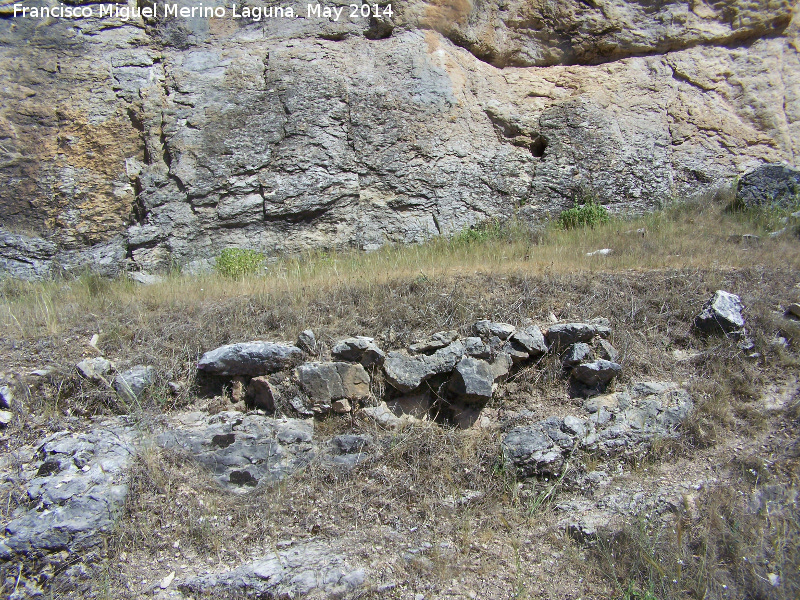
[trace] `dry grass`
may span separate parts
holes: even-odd
[[[756,488],[745,479],[738,479],[733,487],[720,487],[705,492],[697,503],[704,508],[694,519],[686,516],[678,517],[668,524],[650,521],[644,518],[631,520],[620,532],[602,537],[598,542],[596,553],[609,578],[617,584],[617,594],[624,599],[635,598],[666,600],[685,598],[730,599],[737,598],[794,599],[800,595],[800,514],[786,487]],[[770,497],[770,491],[777,500],[759,505],[753,498]]]
[[[665,379],[687,382],[697,406],[681,442],[659,442],[638,468],[649,468],[664,460],[694,460],[735,438],[759,440],[778,426],[760,407],[760,390],[796,369],[800,327],[782,317],[778,307],[800,299],[800,246],[795,237],[766,238],[761,218],[724,213],[719,203],[709,202],[579,231],[548,230],[535,235],[518,227],[488,229],[414,247],[388,248],[372,253],[320,253],[278,260],[264,276],[242,278],[169,276],[161,283],[145,287],[86,275],[78,280],[28,284],[6,280],[0,284],[0,323],[5,332],[1,348],[6,373],[18,372],[19,422],[8,431],[7,444],[29,443],[48,430],[72,425],[66,417],[119,411],[112,392],[80,380],[73,367],[82,357],[98,355],[87,343],[97,333],[99,349],[121,367],[141,363],[158,365],[159,382],[135,409],[145,430],[149,417],[198,404],[194,364],[201,353],[222,344],[253,339],[293,340],[302,329],[312,328],[324,345],[353,334],[374,336],[385,349],[398,348],[436,330],[457,329],[465,335],[474,321],[484,317],[519,324],[528,318],[545,324],[550,313],[565,321],[604,317],[612,321],[612,344],[622,353],[622,380]],[[598,563],[553,528],[553,505],[566,486],[559,482],[529,482],[526,495],[499,465],[499,432],[466,432],[426,424],[382,436],[378,454],[349,473],[317,463],[279,484],[239,496],[226,495],[187,457],[153,447],[140,455],[133,473],[126,513],[110,543],[109,561],[94,591],[109,590],[109,597],[139,597],[152,581],[142,585],[141,576],[169,564],[235,565],[288,539],[343,538],[360,549],[359,561],[370,566],[373,584],[400,582],[391,593],[368,592],[366,597],[406,597],[411,590],[435,597],[449,587],[489,598],[563,597],[567,588],[574,597],[704,597],[722,597],[721,584],[748,597],[770,597],[762,564],[749,570],[731,558],[735,554],[771,560],[786,583],[781,594],[797,590],[796,512],[782,516],[746,512],[742,497],[710,491],[699,522],[683,523],[680,534],[635,523],[613,542],[627,548],[624,560],[601,555]],[[548,357],[512,375],[489,405],[501,419],[525,408],[536,419],[574,410],[557,357]],[[696,337],[691,320],[716,288],[740,294],[759,360],[750,359],[735,341]],[[737,478],[753,470],[761,479],[746,482],[748,492],[770,482],[790,484],[792,462],[760,463],[744,460],[727,465]],[[317,421],[315,437],[322,441],[342,431],[378,434],[373,425],[344,416]],[[759,245],[728,240],[743,233],[763,234]],[[605,247],[614,248],[609,257],[585,257],[586,252]],[[29,371],[49,365],[54,369],[45,377],[29,377]],[[796,435],[797,422],[781,417],[787,435]],[[452,503],[470,490],[483,494],[470,502]],[[694,359],[676,361],[674,350],[699,353]],[[170,380],[186,384],[178,396],[168,393]],[[402,554],[432,544],[407,561]],[[787,340],[787,347],[773,343],[777,335]],[[646,227],[646,236],[625,232]]]

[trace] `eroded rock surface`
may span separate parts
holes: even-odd
[[[4,524],[0,542],[0,561],[11,561],[17,556],[29,561],[48,553],[64,550],[79,552],[101,543],[103,535],[112,529],[127,495],[127,471],[136,453],[131,430],[118,424],[113,424],[87,433],[75,434],[65,431],[51,435],[37,447],[30,479],[24,482],[27,489],[28,504],[17,509],[9,522]]]
[[[517,427],[511,430],[502,441],[503,450],[508,464],[522,477],[545,474],[559,476],[565,463],[577,448],[608,455],[639,451],[656,436],[666,437],[675,436],[680,425],[687,417],[692,407],[692,401],[687,391],[670,382],[646,382],[633,385],[626,391],[595,397],[584,404],[585,414],[581,416],[551,417],[531,425]]]
[[[111,275],[125,265],[151,272],[174,263],[199,264],[226,247],[251,247],[271,253],[346,246],[368,249],[452,234],[488,219],[507,219],[516,213],[533,223],[571,206],[575,197],[590,196],[614,210],[648,210],[667,200],[698,194],[766,162],[796,165],[800,150],[800,91],[797,10],[789,1],[708,3],[579,2],[503,1],[448,3],[415,0],[395,5],[392,17],[272,19],[121,19],[109,16],[51,21],[13,18],[7,6],[0,21],[0,53],[7,68],[2,73],[0,192],[0,269],[30,279],[88,266]],[[306,4],[289,3],[302,14]]]
[[[176,417],[174,426],[157,436],[158,443],[164,447],[187,452],[196,461],[209,469],[218,483],[225,488],[235,492],[244,492],[255,487],[260,481],[271,482],[277,481],[309,463],[317,455],[313,443],[313,421],[293,419],[274,419],[258,415],[230,411],[211,416],[200,413],[190,413]]]
[[[366,579],[366,572],[362,569],[349,566],[347,558],[337,547],[318,541],[310,541],[268,554],[251,563],[239,567],[230,571],[199,576],[178,583],[177,588],[188,597],[205,598],[233,595],[238,598],[254,599],[269,598],[295,598],[314,593],[314,597],[337,598],[362,586]]]

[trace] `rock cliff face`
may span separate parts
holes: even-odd
[[[224,18],[164,16],[164,5],[140,1],[138,8],[153,7],[156,17],[125,19],[102,13],[100,4],[84,4],[94,16],[77,19],[15,17],[7,6],[0,23],[2,107],[0,117],[0,269],[34,278],[60,265],[72,269],[90,264],[107,273],[122,267],[152,269],[212,256],[227,246],[250,247],[273,253],[316,247],[353,246],[370,250],[388,242],[417,242],[438,234],[450,234],[489,218],[540,218],[571,206],[576,196],[591,195],[614,210],[643,210],[702,191],[763,162],[796,164],[800,151],[800,15],[791,2],[782,0],[678,1],[409,0],[362,18],[343,2],[322,3],[324,8],[343,8],[339,20],[309,14],[307,3],[246,2],[235,9],[273,7],[272,19],[234,18],[233,4],[180,0],[179,5],[225,8]],[[275,16],[277,7],[294,9],[295,18]]]

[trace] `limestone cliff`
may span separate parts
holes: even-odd
[[[74,0],[93,15],[80,19],[15,17],[11,6],[0,9],[0,96],[0,268],[31,278],[46,275],[57,263],[70,269],[90,265],[109,273],[124,267],[151,269],[213,256],[226,246],[253,247],[272,254],[314,247],[353,246],[368,249],[390,242],[414,242],[454,232],[489,218],[509,218],[521,209],[530,220],[570,207],[576,195],[592,194],[615,210],[647,210],[669,200],[696,194],[765,161],[795,164],[800,153],[800,15],[792,2],[782,0],[678,1],[411,0],[361,11],[343,2],[322,3],[320,13],[309,13],[308,2],[177,2],[181,5],[224,8],[225,17],[165,15],[164,4],[130,0],[127,10],[151,8],[155,16],[125,19],[84,0]],[[273,18],[242,18],[245,8],[272,9]]]

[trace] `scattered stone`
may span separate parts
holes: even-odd
[[[110,361],[102,357],[97,357],[93,358],[88,358],[81,361],[75,366],[81,376],[95,383],[108,383],[107,376],[116,369],[114,364]]]
[[[49,366],[43,368],[34,370],[30,372],[30,376],[41,377],[45,377],[54,373],[57,370],[53,367]]]
[[[351,412],[352,408],[348,399],[341,399],[331,402],[331,410],[336,413],[345,414]]]
[[[563,465],[563,450],[549,437],[541,422],[534,425],[513,428],[502,442],[503,455],[509,466],[513,468],[519,477],[528,477],[543,474],[558,475]]]
[[[411,354],[428,354],[447,346],[452,342],[458,339],[458,332],[454,330],[448,331],[438,332],[426,339],[420,342],[411,345],[408,349]]]
[[[792,303],[787,307],[785,315],[790,316],[800,320],[800,303]]]
[[[474,402],[485,403],[491,400],[494,375],[489,364],[482,360],[469,357],[465,357],[457,365],[450,380],[449,389],[456,394],[460,396],[467,402]]]
[[[147,388],[156,382],[156,370],[154,366],[136,365],[130,369],[117,375],[114,380],[113,387],[120,397],[127,402],[133,402],[139,399]]]
[[[647,234],[647,229],[645,228],[640,228],[636,229],[626,230],[624,233],[627,235],[637,235],[635,236],[645,237]]]
[[[374,342],[374,338],[359,336],[358,337],[348,338],[337,343],[332,349],[331,353],[333,358],[338,361],[359,362],[365,367],[380,366],[385,361],[385,354]]]
[[[598,530],[605,523],[598,523],[596,518],[587,517],[572,521],[566,525],[566,529],[569,536],[579,543],[584,544],[591,544],[596,542]]]
[[[687,351],[679,349],[675,349],[672,353],[674,359],[679,362],[690,361],[702,356],[702,353],[698,351]]]
[[[579,439],[581,439],[587,434],[587,424],[586,420],[571,415],[564,417],[562,425],[562,430],[566,433]]]
[[[516,330],[515,326],[505,323],[493,322],[489,320],[479,320],[473,326],[473,330],[475,334],[483,338],[495,336],[503,340],[508,339]]]
[[[613,378],[621,373],[622,367],[618,364],[604,359],[600,359],[593,362],[580,364],[575,367],[572,372],[572,377],[577,381],[587,386],[587,387],[596,389],[605,387]]]
[[[172,428],[157,435],[156,440],[163,447],[183,450],[196,461],[210,470],[216,480],[223,488],[236,492],[244,492],[254,487],[261,481],[272,482],[278,481],[308,464],[316,454],[312,441],[313,433],[313,420],[276,419],[255,414],[245,414],[235,411],[225,411],[212,416],[201,413],[188,413],[172,419]]]
[[[729,236],[728,241],[732,243],[740,243],[744,245],[757,245],[760,241],[759,236],[752,234],[744,234],[742,235],[733,235]]]
[[[515,332],[511,337],[511,342],[517,344],[529,354],[531,358],[537,358],[545,354],[548,350],[543,333],[538,326],[528,326]]]
[[[139,271],[137,272],[133,272],[128,274],[128,278],[137,283],[144,285],[150,285],[162,282],[162,277],[143,271]]]
[[[315,597],[339,598],[360,588],[367,578],[363,570],[349,567],[343,554],[336,548],[322,542],[310,541],[270,553],[253,562],[228,571],[194,577],[178,583],[177,587],[183,594],[195,597],[233,597],[245,599],[278,598],[295,598],[311,594]]]
[[[403,421],[390,410],[385,402],[381,402],[378,406],[363,408],[361,412],[366,416],[370,418],[383,428],[388,429],[395,429],[401,426]]]
[[[308,354],[313,355],[317,355],[317,343],[315,335],[311,329],[308,329],[301,332],[298,336],[296,346]]]
[[[419,419],[423,419],[427,417],[432,406],[431,394],[426,392],[416,394],[403,396],[387,401],[387,406],[397,416],[409,415]]]
[[[594,353],[592,349],[587,343],[579,342],[570,346],[563,358],[562,362],[565,367],[570,368],[574,367],[583,362],[592,360]]]
[[[504,352],[497,354],[490,364],[491,371],[495,382],[500,381],[508,375],[513,365],[513,360],[511,356]]]
[[[512,364],[518,364],[528,360],[530,356],[528,352],[524,350],[521,346],[511,341],[506,341],[500,348],[499,352],[504,353],[511,357],[512,361]]]
[[[741,177],[737,185],[736,203],[742,206],[751,207],[789,207],[800,195],[800,171],[788,166],[779,164],[767,164],[759,167]]]
[[[173,396],[177,396],[185,389],[185,385],[181,382],[170,381],[172,382],[168,382],[168,387],[170,392]]]
[[[312,403],[312,410],[319,413],[324,413],[331,410],[333,402],[341,400],[360,400],[369,396],[370,390],[370,379],[369,375],[361,364],[346,362],[333,362],[329,363],[306,363],[296,368],[295,374],[302,389],[308,396]],[[349,403],[340,403],[337,407],[339,412],[350,412]]]
[[[171,585],[175,578],[176,572],[172,570],[169,574],[160,581],[159,586],[162,589],[167,589]]]
[[[255,408],[270,412],[275,411],[275,395],[269,380],[268,376],[259,376],[251,379],[247,389],[246,398],[249,404]]]
[[[0,408],[4,408],[6,409],[10,408],[13,400],[13,393],[11,387],[7,385],[2,385],[0,388]]]
[[[588,257],[597,256],[605,256],[610,255],[613,251],[614,250],[608,248],[604,248],[598,250],[586,253],[587,258]]]
[[[442,504],[446,507],[451,509],[468,505],[484,497],[485,493],[478,490],[466,490],[458,496],[449,496],[443,499],[442,500]]]
[[[264,375],[287,369],[296,366],[303,359],[303,352],[297,347],[292,345],[261,341],[253,341],[222,346],[203,355],[198,363],[198,369],[206,372],[224,376],[232,376],[236,375],[255,376]]]
[[[13,418],[13,413],[9,411],[4,410],[0,410],[0,428],[4,428],[8,426],[11,422]]]
[[[568,323],[552,325],[547,332],[546,339],[548,346],[555,347],[556,350],[567,347],[573,344],[580,342],[590,343],[596,332],[596,326],[585,323]]]
[[[464,353],[464,344],[458,340],[445,347],[436,351],[431,355],[420,355],[412,356],[399,352],[390,352],[384,364],[384,372],[389,383],[400,392],[409,392],[417,388],[426,380],[436,375],[448,373],[452,371],[461,359]]]
[[[10,521],[0,528],[6,535],[0,539],[0,560],[11,561],[16,556],[30,560],[42,555],[63,550],[75,553],[102,543],[102,534],[110,532],[115,525],[128,491],[126,480],[128,470],[135,452],[131,431],[111,420],[107,425],[87,433],[76,434],[64,431],[51,435],[38,446],[35,455],[36,475],[27,483],[27,494],[30,501],[29,508],[21,507]]]
[[[372,438],[367,435],[358,435],[347,434],[335,436],[331,441],[331,445],[341,454],[355,454],[363,452],[372,445]]]
[[[600,358],[613,362],[617,362],[619,356],[619,352],[615,349],[611,343],[604,339],[601,339],[599,342],[598,354]]]
[[[742,331],[745,321],[741,313],[744,308],[739,296],[718,289],[713,297],[704,306],[702,311],[695,319],[694,324],[697,329],[708,334],[726,334]]]
[[[492,348],[479,337],[468,337],[463,340],[464,348],[464,353],[469,356],[476,358],[487,360],[492,358]]]

